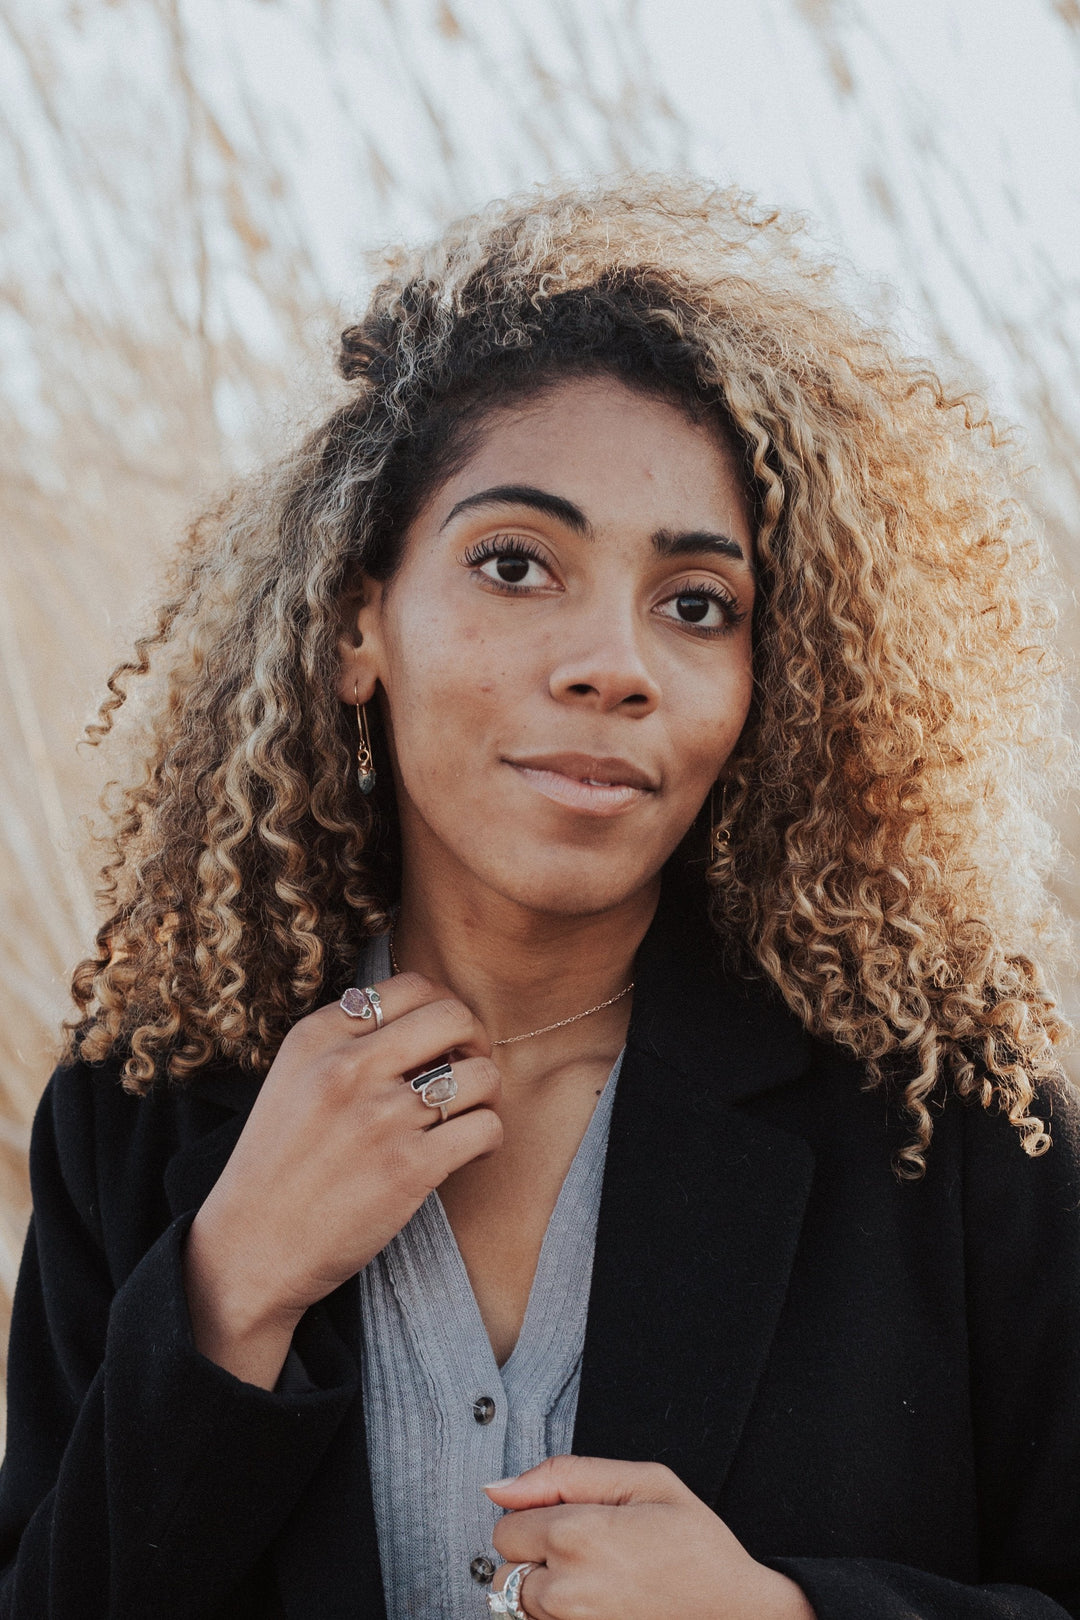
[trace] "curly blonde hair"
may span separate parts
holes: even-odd
[[[714,928],[753,959],[809,1030],[865,1059],[868,1087],[896,1083],[913,1134],[895,1161],[899,1176],[920,1177],[937,1107],[947,1090],[1005,1111],[1030,1155],[1046,1150],[1050,1136],[1031,1107],[1037,1082],[1059,1072],[1053,1048],[1068,1033],[1039,967],[1066,937],[1045,881],[1055,848],[1046,813],[1069,768],[1045,560],[1014,487],[1014,457],[977,400],[948,393],[934,373],[846,305],[835,270],[800,244],[800,226],[736,193],[660,176],[589,189],[537,191],[465,219],[420,253],[393,256],[361,322],[342,334],[343,398],[298,450],[196,524],[182,552],[176,588],[132,658],[114,671],[91,738],[109,731],[130,677],[160,672],[142,769],[117,810],[99,894],[108,911],[93,954],[75,969],[69,1047],[91,1063],[121,1049],[126,1087],[145,1092],[159,1073],[179,1080],[216,1058],[264,1072],[292,1023],[349,980],[360,939],[385,926],[394,883],[393,800],[371,806],[351,786],[348,714],[332,694],[343,613],[367,576],[390,578],[417,504],[466,455],[487,415],[503,401],[571,371],[607,372],[712,418],[740,452],[755,520],[759,580],[753,709],[727,773],[720,840],[705,876]]]

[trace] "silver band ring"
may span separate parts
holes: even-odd
[[[453,1100],[458,1094],[458,1086],[453,1074],[452,1066],[446,1061],[415,1076],[410,1082],[410,1087],[428,1107],[440,1109],[443,1120],[446,1116],[445,1105]]]
[[[343,994],[338,1004],[348,1016],[366,1021],[374,1018],[376,1031],[383,1026],[384,1019],[379,992],[372,986],[361,988],[352,985]]]
[[[488,1592],[487,1599],[490,1614],[496,1615],[510,1615],[516,1620],[531,1620],[521,1603],[520,1593],[522,1584],[527,1575],[539,1565],[533,1562],[525,1562],[517,1565],[512,1569],[501,1591]]]

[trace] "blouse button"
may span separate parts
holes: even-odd
[[[471,1576],[474,1582],[480,1585],[486,1585],[490,1583],[495,1571],[495,1566],[492,1560],[484,1556],[476,1556],[471,1562],[469,1568]]]
[[[492,1421],[495,1415],[496,1409],[495,1401],[489,1396],[483,1395],[476,1399],[472,1408],[475,1421],[479,1424],[486,1425]]]

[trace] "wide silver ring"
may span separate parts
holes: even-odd
[[[445,1105],[453,1100],[458,1094],[458,1088],[452,1067],[447,1061],[415,1076],[410,1082],[411,1087],[428,1107],[441,1109],[442,1119],[446,1119]]]
[[[510,1615],[516,1620],[531,1620],[521,1603],[520,1592],[523,1581],[530,1572],[539,1566],[533,1562],[526,1562],[517,1565],[512,1569],[501,1591],[492,1591],[487,1594],[489,1612],[494,1615]]]
[[[366,1021],[374,1018],[376,1031],[383,1026],[384,1019],[379,992],[372,986],[361,988],[351,985],[340,998],[339,1005],[348,1016]]]

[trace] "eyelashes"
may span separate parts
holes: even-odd
[[[463,563],[481,571],[486,582],[496,590],[509,595],[526,595],[536,588],[526,582],[530,565],[535,565],[550,573],[547,557],[540,547],[523,537],[494,536],[469,547],[463,554]],[[735,598],[726,592],[714,580],[688,582],[664,601],[663,606],[676,605],[676,613],[663,612],[659,615],[702,637],[720,636],[735,628],[747,618],[747,610],[741,608]],[[724,618],[721,624],[706,624],[701,621],[714,606]],[[487,571],[487,563],[495,563],[498,573]],[[705,615],[701,611],[701,603],[705,603]],[[680,617],[679,609],[689,617]]]
[[[546,569],[548,561],[540,548],[533,543],[524,539],[497,536],[471,546],[464,554],[464,561],[474,567],[480,567],[484,563],[491,560],[502,561],[512,564],[521,560],[534,562]],[[494,578],[489,573],[486,577],[494,584],[508,586],[512,589],[520,582],[503,578]]]
[[[746,610],[740,608],[734,598],[721,591],[713,582],[690,585],[666,600],[691,614],[686,618],[679,618],[676,622],[707,635],[718,635],[736,627],[747,618]],[[703,601],[717,607],[723,615],[725,623],[715,626],[701,624],[697,605]],[[664,613],[663,617],[675,617]]]

